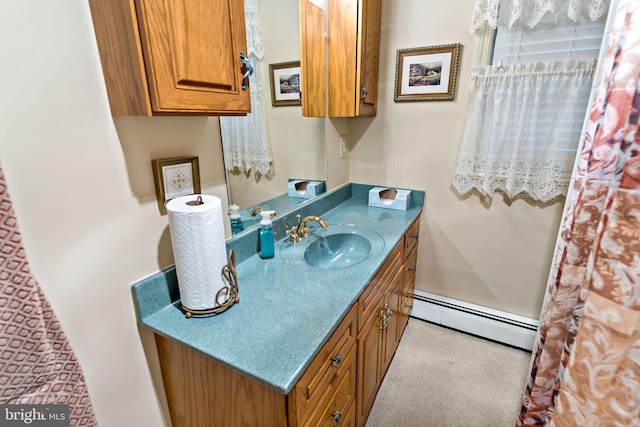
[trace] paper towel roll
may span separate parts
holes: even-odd
[[[216,302],[216,295],[220,289],[228,287],[221,274],[223,266],[227,264],[226,249],[221,199],[217,197],[208,195],[190,195],[175,198],[168,202],[166,206],[168,213],[169,223],[179,289],[182,304],[185,308],[193,310],[206,310],[216,308],[225,301]],[[202,198],[203,203],[199,205],[194,203],[198,196]]]

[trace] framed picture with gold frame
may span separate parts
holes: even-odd
[[[166,215],[166,203],[170,200],[177,197],[193,194],[201,194],[198,157],[194,156],[183,156],[179,157],[152,160],[152,164],[158,207],[162,215]]]
[[[401,49],[397,50],[394,101],[399,102],[442,101],[449,101],[454,100],[455,94],[461,44],[438,45],[425,47]]]
[[[294,106],[301,105],[300,68],[300,61],[290,61],[288,62],[269,64],[272,106]]]

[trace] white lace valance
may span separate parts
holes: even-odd
[[[468,111],[459,152],[452,178],[452,185],[461,194],[476,190],[485,197],[492,197],[496,190],[500,190],[510,197],[514,197],[521,193],[526,193],[539,202],[547,202],[566,193],[580,135],[580,127],[575,125],[582,123],[587,106],[595,67],[595,60],[574,60],[567,62],[526,64],[506,67],[488,66],[473,69]]]
[[[472,34],[485,23],[494,29],[500,26],[511,27],[517,22],[532,28],[543,20],[555,23],[575,22],[582,18],[596,21],[606,16],[611,0],[476,0],[470,30]]]

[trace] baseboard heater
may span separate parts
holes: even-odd
[[[411,316],[416,318],[509,345],[531,351],[534,344],[538,326],[538,320],[533,319],[478,305],[429,293],[424,291],[416,290],[414,296],[414,305]]]

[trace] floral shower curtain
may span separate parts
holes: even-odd
[[[521,413],[516,425],[589,426],[640,426],[640,132],[640,3],[636,0],[620,0],[611,12],[614,16],[599,83],[580,150],[567,200],[553,262]]]

